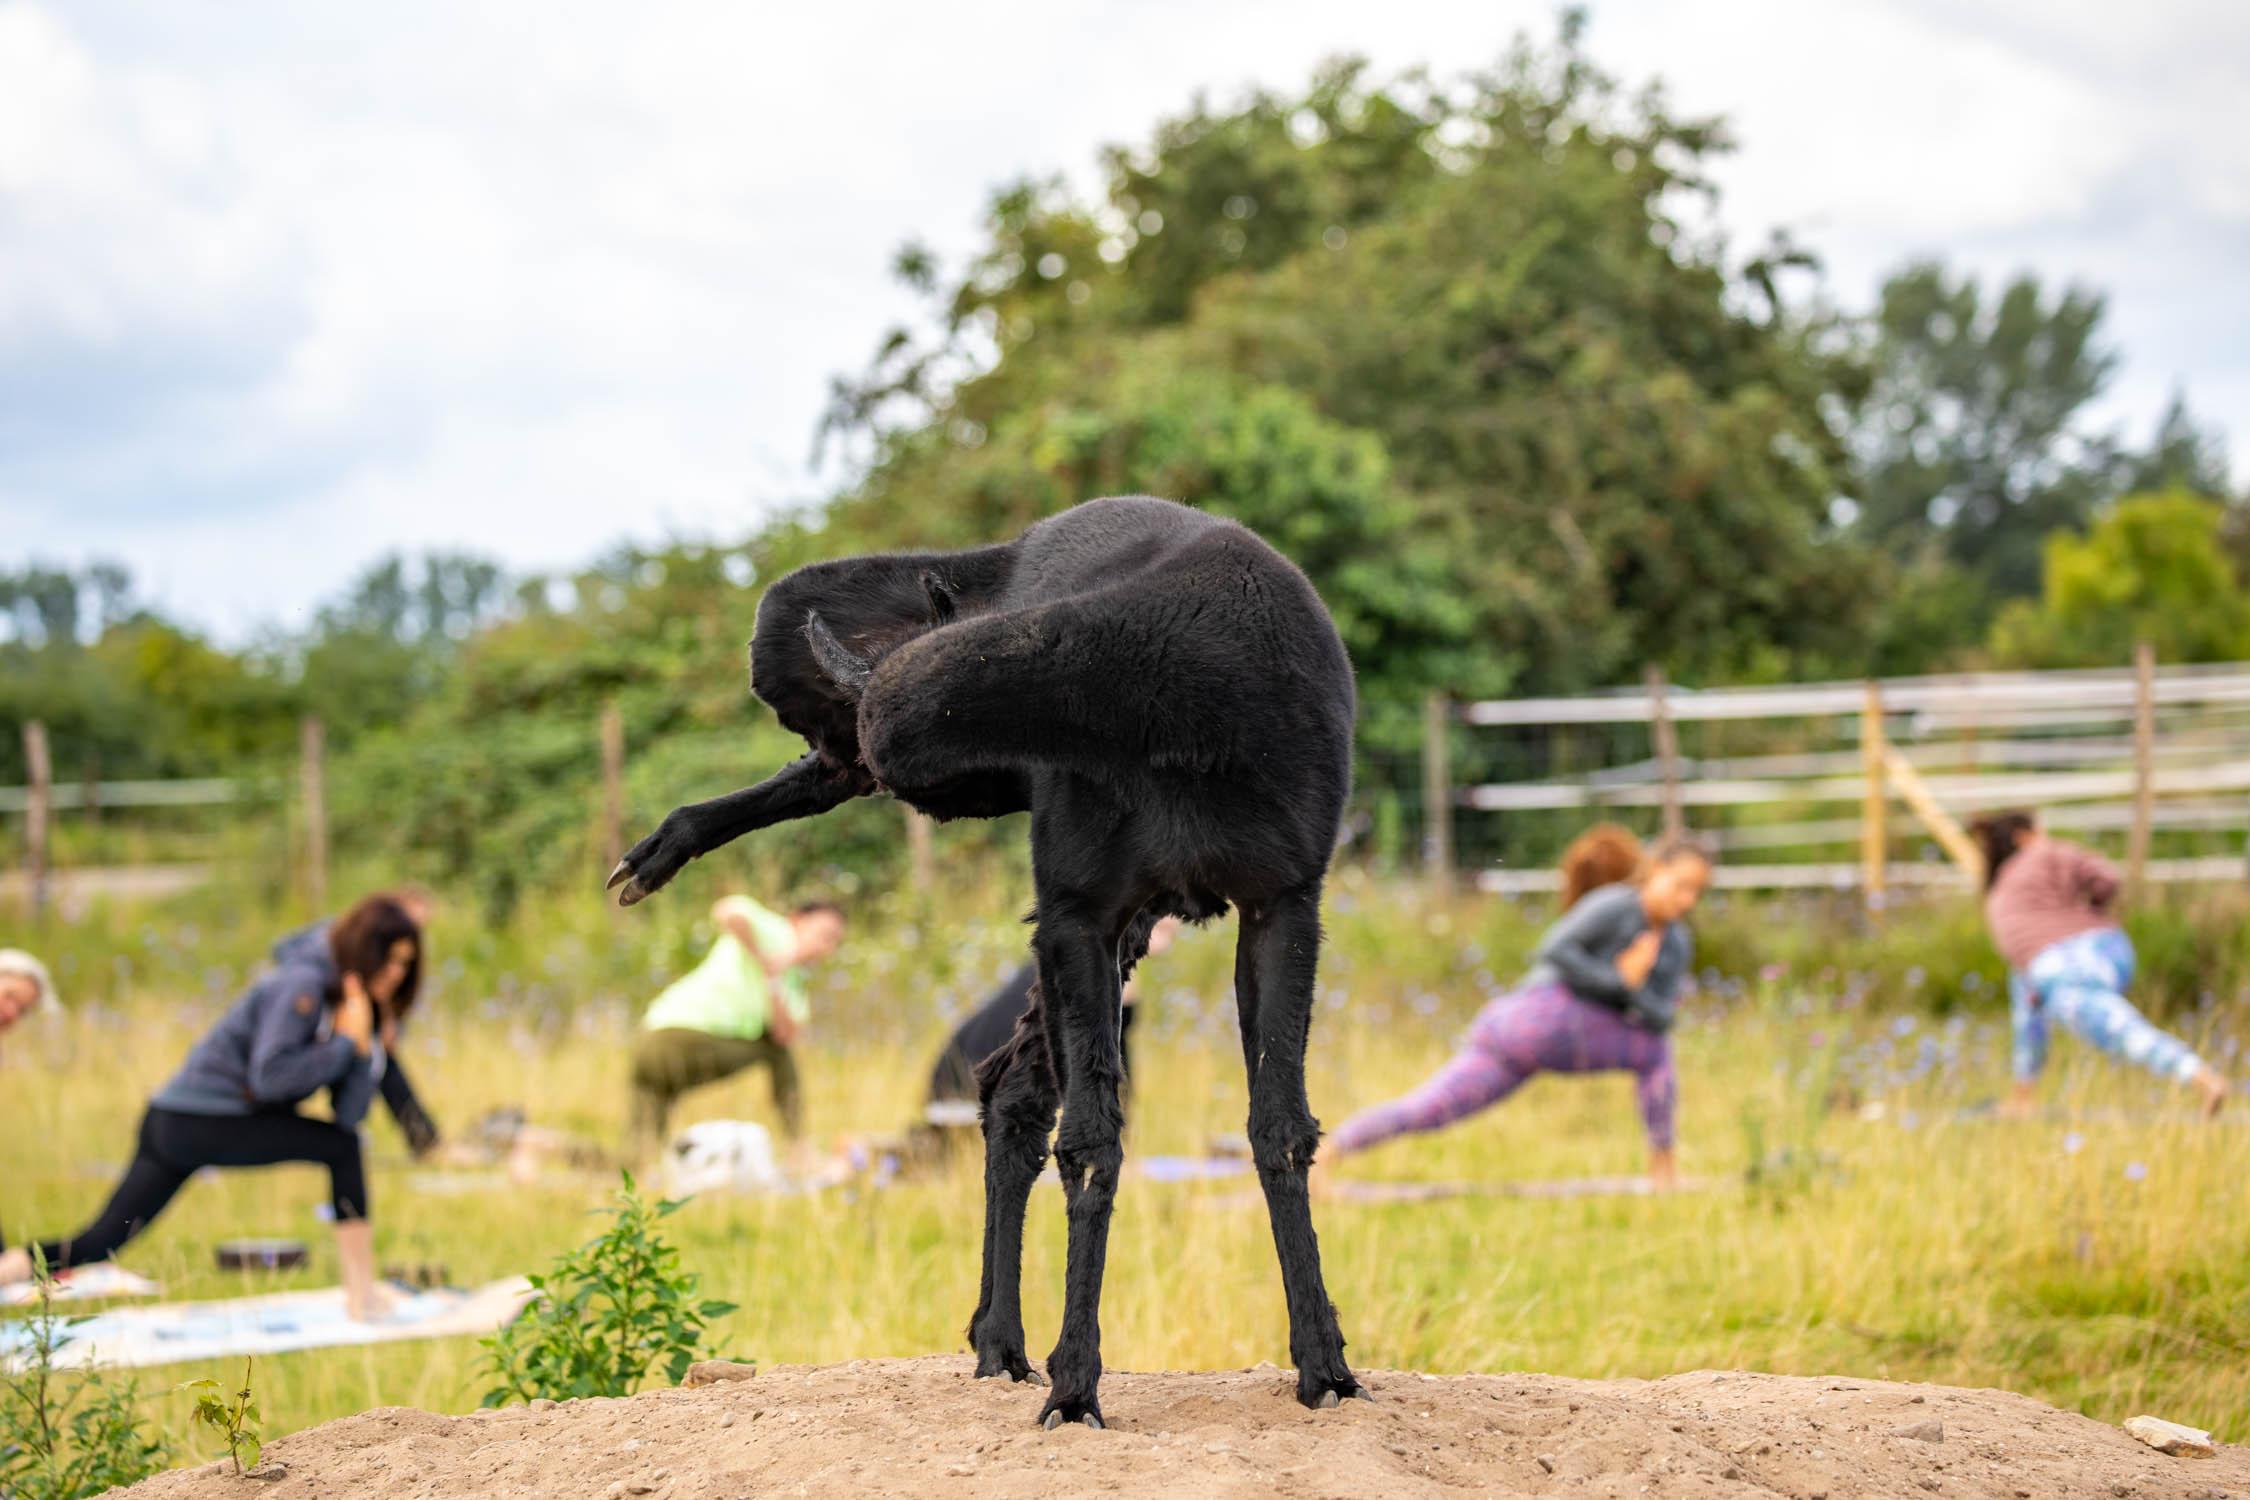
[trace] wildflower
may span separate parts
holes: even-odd
[[[2065,1135],[2062,1143],[2063,1149],[2066,1153],[2075,1153],[2082,1149],[2084,1142],[2084,1138],[2080,1133],[2073,1131]]]

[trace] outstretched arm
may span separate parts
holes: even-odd
[[[871,779],[858,767],[837,765],[816,752],[807,754],[755,786],[701,803],[681,807],[668,814],[656,831],[633,846],[609,876],[608,888],[621,887],[619,905],[632,906],[666,884],[687,862],[748,833],[779,822],[817,815],[874,789]]]

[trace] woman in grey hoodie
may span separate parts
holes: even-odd
[[[55,1271],[106,1259],[143,1230],[197,1170],[306,1162],[326,1166],[348,1309],[357,1318],[379,1317],[390,1301],[375,1279],[364,1164],[358,1129],[376,1092],[384,1064],[379,1031],[412,1007],[421,971],[422,939],[419,927],[394,900],[375,895],[355,905],[333,924],[325,949],[300,950],[254,984],[192,1051],[181,1070],[152,1097],[141,1121],[134,1159],[104,1210],[80,1232],[35,1246]],[[0,1283],[31,1273],[32,1252],[21,1248],[0,1252]],[[325,1120],[296,1112],[302,1101],[326,1088],[333,1118]]]

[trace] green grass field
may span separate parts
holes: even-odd
[[[1439,1372],[1537,1370],[1583,1376],[1649,1376],[1707,1366],[1860,1374],[2009,1387],[2112,1421],[2147,1410],[2244,1438],[2250,1430],[2250,1194],[2241,1166],[2248,1110],[2213,1127],[2192,1122],[2184,1098],[2059,1040],[2043,1121],[2008,1124],[1971,1112],[2004,1089],[2007,1039],[1988,984],[1930,970],[1907,987],[1954,1014],[1910,1009],[1877,978],[1799,963],[1715,978],[1679,1033],[1683,1170],[1715,1185],[1670,1197],[1320,1206],[1327,1275],[1356,1363]],[[193,915],[106,914],[51,941],[73,955],[76,1001],[63,1021],[19,1027],[0,1054],[0,1221],[14,1237],[69,1229],[97,1208],[129,1150],[137,1113],[276,927],[271,918],[225,923],[208,902]],[[668,1223],[708,1290],[742,1305],[716,1329],[723,1352],[772,1363],[955,1350],[975,1296],[982,1183],[967,1168],[939,1181],[804,1198],[697,1200]],[[433,940],[440,983],[406,1053],[441,1124],[520,1102],[538,1121],[614,1141],[622,1116],[629,1001],[695,948],[693,902],[679,902],[666,927],[582,912],[568,929],[501,940],[440,923]],[[1502,902],[1427,902],[1409,888],[1341,883],[1310,1068],[1314,1107],[1329,1121],[1415,1081],[1441,1057],[1492,973],[1510,974],[1535,923]],[[1262,1207],[1237,1201],[1247,1184],[1168,1185],[1128,1180],[1116,1216],[1102,1320],[1112,1368],[1226,1367],[1287,1358],[1283,1302]],[[869,914],[822,991],[823,1020],[804,1067],[816,1137],[904,1125],[951,1008],[970,1001],[1024,940],[1021,927],[992,917],[945,921],[892,902]],[[1150,965],[1128,1154],[1187,1153],[1241,1126],[1246,1102],[1227,989],[1232,927],[1222,922]],[[333,1282],[317,1172],[283,1169],[197,1182],[124,1260],[184,1298]],[[1513,1180],[1633,1172],[1643,1157],[1627,1079],[1539,1079],[1508,1105],[1450,1133],[1395,1144],[1349,1163],[1346,1175]],[[400,1140],[386,1120],[373,1130],[375,1216],[382,1259],[443,1261],[459,1285],[525,1271],[592,1233],[605,1190],[581,1181],[454,1197],[415,1191]],[[475,1343],[457,1339],[261,1359],[257,1378],[272,1434],[380,1404],[464,1410],[482,1394]],[[1050,1186],[1032,1201],[1024,1300],[1035,1356],[1059,1322],[1064,1222]],[[299,1234],[317,1248],[306,1272],[253,1278],[212,1269],[212,1242],[240,1234]],[[1737,908],[1713,915],[1707,953],[1738,955],[1797,915]],[[686,1118],[770,1117],[762,1077],[695,1095]],[[2244,1017],[2237,999],[2176,1023],[2220,1057]],[[186,1430],[175,1381],[240,1368],[145,1371],[159,1419]],[[1938,941],[1927,916],[1896,915],[1851,951]],[[105,946],[135,955],[126,972],[97,962]]]

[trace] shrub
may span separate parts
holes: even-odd
[[[41,1290],[40,1311],[28,1321],[29,1340],[21,1352],[26,1366],[6,1379],[5,1400],[0,1402],[0,1500],[79,1500],[135,1483],[167,1466],[170,1446],[164,1433],[146,1431],[136,1381],[113,1384],[97,1368],[65,1373],[54,1362],[71,1328],[87,1319],[56,1317],[51,1302],[52,1283],[42,1262],[37,1268]]]
[[[658,1364],[676,1385],[701,1349],[707,1321],[734,1311],[734,1303],[694,1299],[700,1275],[679,1269],[679,1251],[660,1236],[657,1222],[682,1206],[677,1199],[646,1203],[626,1172],[611,1226],[597,1238],[556,1258],[549,1271],[529,1278],[540,1297],[519,1320],[482,1342],[496,1382],[481,1403],[489,1408],[514,1400],[630,1395]]]

